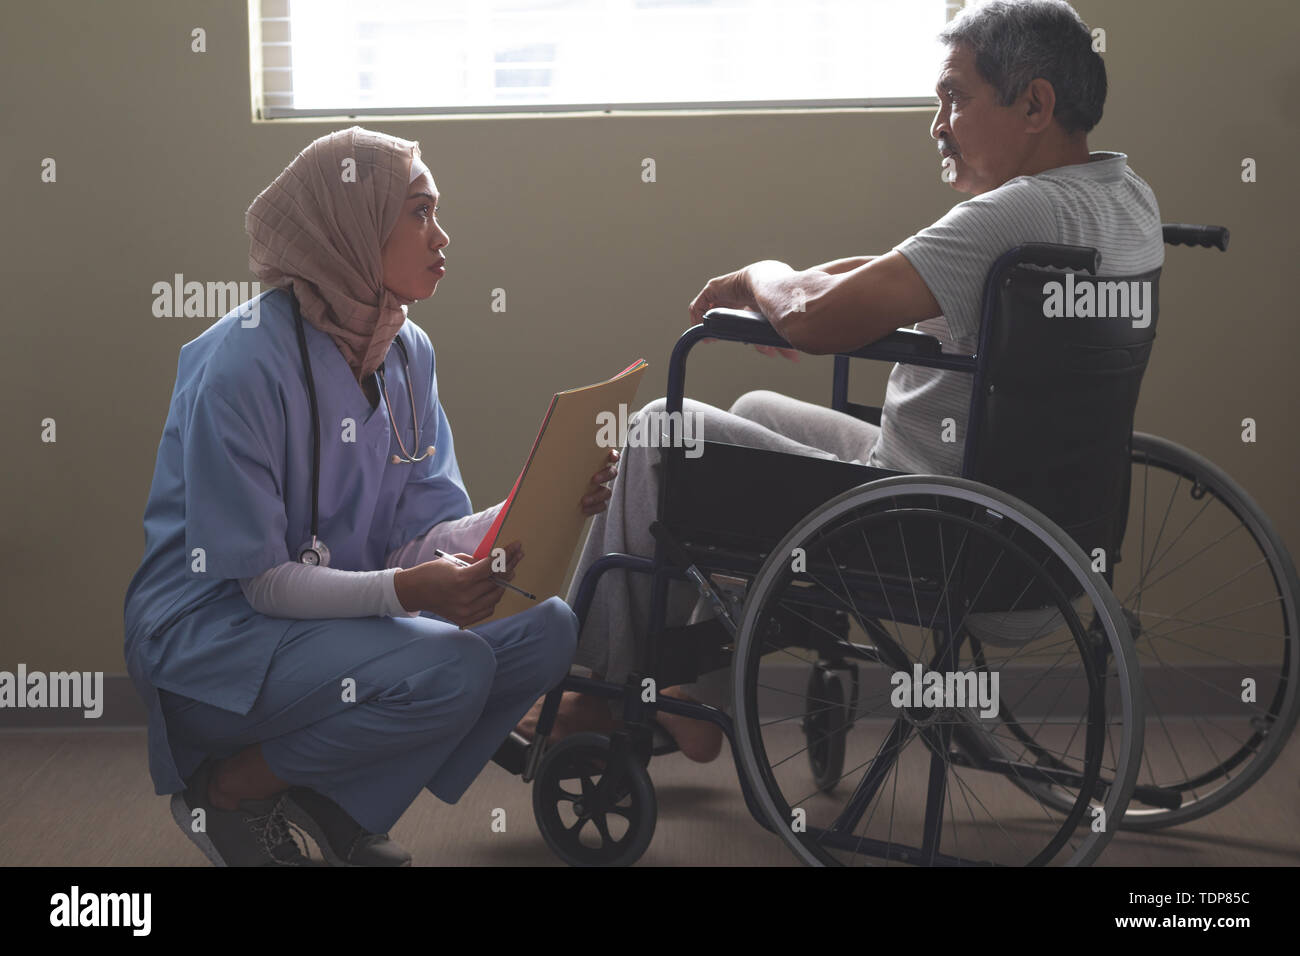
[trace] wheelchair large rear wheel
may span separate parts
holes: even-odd
[[[1126,622],[1114,595],[1075,542],[1048,518],[1011,496],[977,483],[950,477],[898,476],[866,484],[837,497],[806,516],[771,553],[747,593],[736,644],[733,678],[741,769],[768,823],[804,863],[814,864],[1029,865],[1090,863],[1100,854],[1128,803],[1141,757],[1143,721],[1136,657]],[[859,702],[844,727],[845,758],[841,786],[828,793],[808,778],[801,722],[809,708],[842,706],[840,699],[808,700],[804,682],[809,663],[825,657],[856,662],[860,676]],[[1035,753],[1010,734],[998,715],[1004,708],[1016,712],[1015,725],[1035,744]],[[829,609],[849,615],[849,636],[819,624]],[[1063,809],[1055,798],[1071,795]]]
[[[1135,796],[1121,822],[1124,828],[1150,829],[1182,823],[1208,814],[1239,796],[1269,768],[1285,745],[1300,712],[1300,649],[1297,645],[1297,606],[1300,594],[1295,567],[1279,535],[1256,503],[1221,469],[1198,454],[1159,437],[1133,433],[1130,507],[1121,560],[1115,565],[1114,590],[1129,619],[1143,676],[1146,743]],[[1175,797],[1175,807],[1154,807],[1141,802],[1142,787],[1151,787]]]

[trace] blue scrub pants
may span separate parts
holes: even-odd
[[[260,742],[268,766],[281,780],[313,789],[334,800],[368,831],[387,833],[425,787],[446,803],[456,803],[533,703],[566,675],[577,644],[577,618],[560,598],[552,598],[520,614],[463,630],[436,617],[319,619],[296,622],[289,628],[270,664],[264,685],[249,714],[241,715],[165,691],[159,691],[169,734],[218,759]],[[355,700],[345,698],[345,680],[355,681]]]

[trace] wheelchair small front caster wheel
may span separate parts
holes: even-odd
[[[647,770],[631,751],[616,752],[608,736],[596,733],[577,733],[562,740],[545,754],[533,787],[533,807],[538,826],[548,846],[565,862],[574,866],[627,866],[639,859],[652,840],[657,818],[657,802]]]
[[[829,792],[835,788],[842,776],[845,754],[845,737],[849,717],[845,703],[843,683],[839,675],[818,663],[812,667],[806,691],[806,708],[803,726],[810,766],[815,783],[822,792]]]

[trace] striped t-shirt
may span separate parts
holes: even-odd
[[[1139,274],[1164,265],[1164,247],[1159,208],[1150,186],[1128,167],[1125,153],[1092,151],[1090,161],[1011,179],[1002,186],[955,205],[944,217],[894,248],[913,265],[941,307],[942,315],[917,323],[913,328],[938,338],[945,352],[973,353],[977,350],[983,287],[988,272],[1000,254],[1024,243],[1055,243],[1095,247],[1101,255],[1101,275]],[[890,374],[881,419],[881,434],[865,463],[907,473],[960,475],[973,377],[968,373],[897,364]],[[945,418],[954,419],[955,427],[945,427]]]

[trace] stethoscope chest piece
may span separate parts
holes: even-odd
[[[298,559],[300,563],[325,567],[329,565],[330,555],[328,547],[318,538],[314,537],[302,545],[299,550]]]

